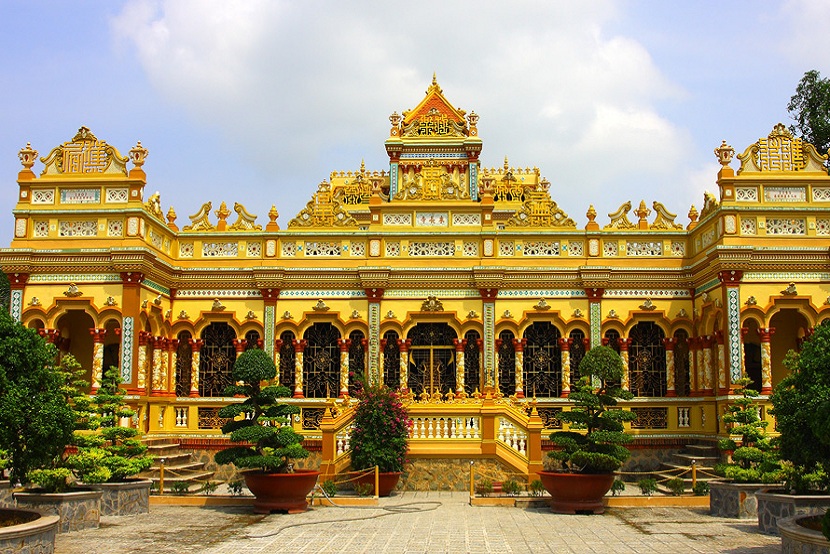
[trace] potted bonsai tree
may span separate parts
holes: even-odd
[[[636,415],[632,412],[614,408],[620,399],[627,400],[634,396],[616,385],[621,380],[624,368],[620,355],[608,346],[597,346],[587,352],[580,363],[579,370],[583,377],[569,398],[575,403],[571,411],[563,411],[559,416],[561,420],[570,423],[572,429],[584,429],[584,433],[573,431],[560,431],[550,434],[550,440],[560,449],[549,452],[549,462],[545,465],[552,470],[538,472],[541,479],[552,498],[551,509],[559,513],[575,513],[582,512],[601,513],[605,510],[601,499],[610,489],[614,480],[614,472],[630,457],[630,452],[624,445],[632,440],[624,431],[623,422],[635,419]]]
[[[766,432],[767,422],[760,418],[757,398],[760,393],[748,387],[752,381],[747,376],[735,381],[737,398],[728,405],[722,418],[723,422],[729,430],[729,436],[719,441],[718,446],[723,452],[732,452],[732,462],[715,465],[714,472],[726,479],[710,482],[710,514],[722,517],[753,518],[757,516],[755,492],[764,485],[780,481],[782,477],[781,468],[776,450]]]
[[[229,434],[230,441],[247,444],[231,447],[215,454],[215,462],[222,464],[231,463],[245,471],[244,476],[247,486],[256,497],[253,510],[257,513],[269,513],[274,510],[296,513],[307,510],[306,496],[315,485],[319,471],[295,469],[293,460],[309,457],[309,452],[302,447],[303,436],[295,432],[291,424],[291,417],[301,411],[298,407],[279,402],[278,399],[291,396],[291,391],[285,386],[262,386],[262,382],[272,380],[276,375],[276,367],[270,356],[263,350],[251,349],[240,354],[235,363],[232,374],[238,384],[227,387],[224,392],[226,396],[244,396],[245,401],[226,406],[219,410],[219,417],[232,419],[222,427],[223,433]]]
[[[826,321],[815,328],[814,332],[803,344],[800,353],[790,352],[783,362],[790,372],[774,389],[771,399],[779,433],[778,444],[783,471],[783,491],[757,492],[759,528],[763,533],[778,534],[778,520],[783,514],[799,516],[823,511],[830,506],[830,442],[830,375],[827,370],[830,365],[830,325]]]
[[[382,384],[369,384],[364,382],[357,395],[358,402],[354,416],[354,427],[351,435],[350,450],[352,467],[359,471],[369,470],[377,466],[379,474],[377,495],[382,496],[389,496],[399,480],[402,472],[408,447],[410,420],[398,394]],[[374,474],[357,478],[358,483],[370,484],[373,489],[375,485]]]

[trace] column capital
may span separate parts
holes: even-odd
[[[348,352],[349,348],[351,344],[351,340],[349,339],[338,338],[337,341],[339,348],[340,352]]]
[[[247,345],[247,340],[243,339],[233,339],[232,342],[234,346],[237,353],[240,353],[244,351]]]
[[[569,337],[561,337],[558,339],[558,343],[562,351],[569,351],[571,346],[573,343],[573,339]]]
[[[381,300],[384,295],[385,289],[377,287],[370,288],[365,288],[365,293],[367,297],[370,301],[377,301]]]
[[[200,351],[204,344],[204,341],[201,339],[196,339],[190,338],[192,339],[188,339],[188,342],[191,347],[192,352],[200,352]]]
[[[594,301],[601,300],[604,294],[605,288],[590,287],[586,287],[584,290],[588,299]]]
[[[8,273],[6,274],[10,284],[10,288],[13,290],[23,289],[29,278],[30,274],[28,273],[18,273]]]
[[[411,345],[412,340],[410,339],[398,339],[398,345],[401,353],[402,352],[408,352]]]
[[[736,285],[740,283],[742,279],[744,271],[739,270],[726,270],[718,273],[718,278],[721,283],[728,285]]]
[[[459,352],[464,351],[464,349],[467,343],[467,339],[461,339],[455,338],[453,339],[452,340],[456,351]]]
[[[673,337],[667,337],[662,339],[663,344],[666,351],[673,351],[675,346],[677,343],[677,339]]]
[[[701,337],[690,337],[688,338],[689,346],[690,350],[699,350],[702,346],[702,344]]]
[[[120,277],[123,285],[134,285],[136,286],[141,284],[145,278],[145,274],[141,272],[121,272]]]
[[[486,288],[480,288],[478,289],[482,299],[486,301],[494,301],[498,293],[499,289],[494,287],[488,287]]]
[[[700,339],[702,348],[706,349],[711,348],[715,341],[714,342],[714,337],[710,335],[700,336]]]
[[[178,349],[180,343],[180,339],[169,339],[167,343],[168,351],[172,352],[176,352]]]
[[[621,351],[628,351],[629,346],[633,343],[631,342],[633,342],[631,338],[624,338],[620,337],[618,340],[618,343]]]
[[[513,339],[513,344],[516,352],[522,352],[527,343],[527,339],[523,338],[522,339],[516,338]]]
[[[771,338],[775,333],[775,328],[771,327],[767,328],[758,328],[757,331],[761,342],[770,342]]]
[[[277,288],[259,288],[260,292],[263,298],[267,302],[275,302],[280,294],[281,289]]]
[[[158,336],[151,339],[154,349],[159,349],[163,350],[166,348],[167,338],[163,336]]]
[[[303,339],[298,340],[294,338],[293,343],[293,344],[295,351],[295,352],[299,353],[304,351],[304,350],[307,345],[307,340]]]
[[[713,336],[715,340],[718,345],[722,345],[725,344],[725,333],[722,331],[713,331]]]
[[[89,331],[90,335],[92,335],[93,343],[103,343],[107,333],[106,329],[90,328]]]

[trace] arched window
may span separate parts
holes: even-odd
[[[281,344],[279,352],[280,353],[279,364],[279,385],[287,387],[293,392],[296,384],[295,380],[296,356],[294,344],[295,336],[293,332],[289,331],[284,331],[280,336]]]
[[[514,334],[510,331],[502,331],[499,335],[497,342],[498,370],[498,386],[500,391],[503,395],[508,396],[515,394],[515,359]]]
[[[245,350],[248,350],[256,348],[260,348],[259,343],[260,335],[258,331],[254,330],[249,330],[251,331],[246,332],[245,337],[246,343]]]
[[[199,395],[203,397],[215,397],[224,395],[224,389],[233,382],[232,377],[232,370],[236,357],[236,352],[232,341],[237,337],[234,329],[224,322],[211,323],[202,333],[203,345],[200,357]]]
[[[349,348],[349,395],[354,396],[357,392],[358,379],[363,378],[366,370],[366,360],[365,349],[363,343],[365,337],[362,331],[352,331],[349,336],[350,343]]]
[[[176,394],[177,397],[184,397],[189,396],[191,388],[192,350],[190,342],[192,336],[189,331],[183,331],[178,334],[177,338],[179,341],[177,351],[175,372]]]
[[[571,340],[570,349],[570,384],[572,389],[578,383],[580,378],[579,371],[579,364],[584,356],[586,351],[585,342],[585,333],[577,328],[568,335]]]
[[[385,345],[383,349],[383,359],[384,361],[382,370],[383,374],[383,383],[388,387],[393,390],[400,388],[400,356],[399,335],[394,331],[387,331],[384,335]]]
[[[629,349],[629,390],[637,397],[661,397],[666,395],[666,363],[665,348],[663,342],[664,334],[661,328],[653,322],[641,322],[634,326],[629,335],[631,342]]]
[[[303,357],[303,393],[306,398],[326,398],[337,397],[340,389],[339,382],[339,372],[340,358],[337,340],[340,336],[338,329],[329,323],[316,323],[305,332],[304,338],[307,342]]]
[[[690,384],[689,351],[688,332],[682,329],[678,329],[673,335],[676,342],[674,346],[675,384],[675,391],[678,396],[688,397],[691,391]]]
[[[465,335],[464,356],[465,390],[467,394],[473,394],[476,390],[480,391],[483,387],[481,375],[481,358],[478,343],[480,336],[476,330],[470,330]]]
[[[444,394],[455,391],[456,384],[455,371],[455,348],[452,340],[458,337],[455,332],[449,325],[442,323],[420,323],[408,332],[408,337],[411,341],[410,352],[408,384],[411,391],[417,395],[424,391],[430,394],[437,392]]]
[[[561,336],[559,330],[549,322],[535,322],[525,330],[524,337],[527,341],[524,350],[524,386],[525,396],[552,397],[558,397],[561,393],[561,354],[558,340]]]

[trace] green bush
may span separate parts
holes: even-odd
[[[228,488],[230,493],[234,496],[239,496],[242,494],[244,482],[243,480],[236,480],[228,482]]]
[[[638,485],[640,489],[642,494],[646,496],[650,496],[657,491],[657,483],[656,479],[652,478],[644,478],[638,481]]]
[[[69,488],[70,484],[69,480],[72,476],[72,472],[67,468],[59,467],[60,468],[38,469],[33,470],[28,473],[28,479],[43,489],[50,492],[64,492]]]
[[[173,482],[170,488],[172,493],[178,495],[183,495],[189,493],[190,483],[182,481]]]
[[[206,495],[211,495],[218,489],[219,483],[211,481],[207,481],[203,483],[199,491],[202,492]]]
[[[326,496],[331,498],[337,495],[338,489],[337,485],[334,480],[328,479],[330,480],[325,480],[322,484],[322,489]]]
[[[374,491],[374,486],[368,483],[354,483],[354,490],[357,495],[361,497],[372,495]]]
[[[699,496],[704,496],[708,495],[710,491],[710,487],[708,482],[702,481],[697,481],[693,487],[693,491],[694,495]]]
[[[493,492],[493,483],[490,479],[482,478],[477,482],[475,486],[475,490],[476,494],[486,497]]]
[[[530,495],[534,497],[538,497],[542,495],[545,490],[545,487],[540,479],[536,479],[530,482],[529,489]]]
[[[676,477],[671,479],[666,482],[666,487],[671,491],[673,495],[678,496],[682,495],[686,489],[686,484],[684,480],[680,477]]]
[[[510,496],[515,496],[519,494],[522,489],[520,484],[516,480],[512,479],[508,479],[502,483],[502,492]]]
[[[625,483],[620,479],[615,479],[611,486],[611,490],[612,496],[617,496],[624,491],[625,491],[626,487]]]

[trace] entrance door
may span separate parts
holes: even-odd
[[[431,395],[437,392],[445,395],[449,392],[454,392],[456,387],[455,362],[455,348],[452,340],[458,337],[455,332],[449,325],[440,323],[419,324],[409,332],[408,336],[411,340],[408,385],[409,389],[417,395],[425,391]]]

